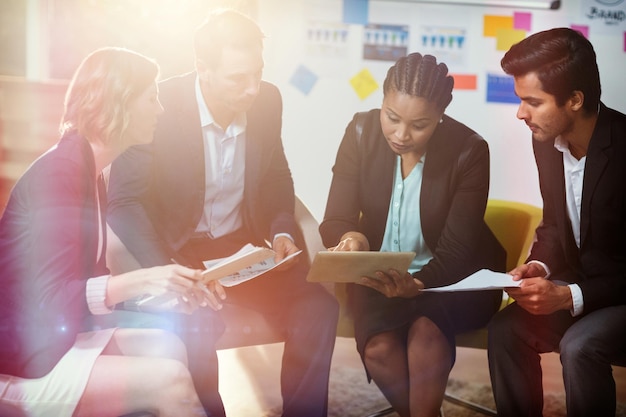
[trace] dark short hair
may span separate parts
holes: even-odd
[[[438,64],[436,58],[431,55],[425,55],[415,52],[399,59],[388,71],[383,86],[383,94],[386,95],[391,90],[417,97],[421,97],[436,105],[439,110],[443,111],[448,106],[452,99],[452,92],[454,84],[453,76],[448,75],[448,67],[443,63]]]
[[[514,45],[510,49],[501,60],[501,66],[507,74],[515,76],[522,76],[532,72],[536,73],[544,92],[554,96],[558,106],[563,106],[572,95],[573,91],[581,91],[584,96],[583,109],[588,113],[595,113],[598,109],[601,92],[600,80],[595,51],[591,43],[579,32],[569,28],[555,28],[534,34]]]
[[[263,40],[265,36],[255,21],[249,17],[242,13],[233,9],[218,9],[211,12],[205,20],[196,30],[194,36],[194,44],[195,58],[203,61],[206,65],[214,67],[218,64],[223,49],[227,47],[242,48],[262,46]]]

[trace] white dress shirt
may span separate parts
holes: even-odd
[[[565,180],[566,200],[566,206],[576,244],[580,249],[580,220],[584,173],[586,159],[585,155],[579,160],[572,155],[567,142],[565,142],[560,136],[555,139],[554,147],[563,155],[564,176]],[[583,296],[580,288],[576,283],[568,285],[572,295],[573,303],[572,315],[576,316],[582,313],[584,305]]]
[[[196,97],[198,105],[204,143],[205,165],[205,197],[204,212],[196,228],[196,232],[206,233],[209,238],[216,238],[229,234],[241,228],[243,224],[241,209],[244,192],[245,158],[245,132],[247,124],[246,113],[239,113],[230,125],[224,128],[216,123],[203,98],[198,78],[196,80]]]

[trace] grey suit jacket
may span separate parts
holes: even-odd
[[[168,263],[194,232],[203,212],[205,187],[205,165],[202,134],[195,94],[195,72],[160,82],[159,97],[165,111],[160,117],[153,143],[131,147],[112,164],[109,183],[109,210],[107,218],[110,226],[144,267]],[[297,236],[297,228],[293,216],[295,200],[291,174],[284,153],[281,136],[282,116],[282,102],[278,88],[262,81],[259,95],[247,113],[245,182],[244,187],[244,224],[253,234],[254,243],[258,244],[280,232]]]
[[[533,246],[529,259],[541,260],[551,269],[552,279],[579,283],[583,294],[584,314],[605,306],[624,304],[626,300],[626,116],[601,104],[599,116],[588,148],[584,176],[581,213],[581,249],[576,246],[566,209],[564,177],[562,154],[554,148],[553,141],[541,143],[533,140],[535,155],[544,205],[542,225],[537,229],[537,241]]]

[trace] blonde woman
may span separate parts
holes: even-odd
[[[201,291],[195,282],[199,276],[199,271],[175,265],[139,270],[119,276],[110,276],[105,259],[106,237],[105,217],[106,199],[101,172],[118,155],[131,145],[151,141],[157,117],[163,110],[158,100],[156,81],[159,69],[155,62],[135,52],[118,48],[104,48],[89,54],[76,71],[67,92],[59,142],[32,164],[13,189],[0,226],[0,375],[0,416],[117,416],[132,413],[148,413],[163,416],[205,416],[187,370],[185,347],[177,337],[161,330],[109,329],[85,332],[85,321],[90,315],[109,313],[117,303],[142,294],[162,295],[169,292],[179,298],[182,311],[189,312],[202,305],[215,305],[215,299]]]

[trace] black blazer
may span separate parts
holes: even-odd
[[[74,343],[76,334],[82,331],[84,319],[90,315],[86,299],[86,279],[108,274],[104,253],[105,239],[98,263],[98,209],[96,197],[96,170],[92,149],[86,140],[75,134],[67,134],[55,146],[33,163],[15,185],[0,224],[0,372],[29,378],[40,377],[48,373]],[[101,186],[101,201],[106,197]],[[106,230],[102,213],[102,231]]]
[[[160,82],[159,97],[165,111],[160,117],[153,143],[131,147],[112,164],[109,183],[109,202],[108,223],[143,267],[166,264],[185,243],[194,231],[202,215],[204,204],[205,182],[205,167],[202,132],[195,94],[195,72]],[[244,189],[244,224],[253,234],[257,245],[281,232],[297,237],[297,229],[294,217],[295,198],[292,178],[284,152],[281,137],[282,115],[282,102],[278,88],[262,81],[260,93],[247,113],[245,180]]]
[[[554,141],[543,143],[532,141],[539,173],[540,186],[544,204],[542,224],[537,228],[537,241],[533,246],[529,259],[542,261],[551,269],[552,279],[580,284],[583,295],[585,313],[607,306],[624,304],[626,300],[626,116],[601,104],[599,115],[588,149],[585,165],[581,213],[581,248],[576,246],[566,208],[564,177],[562,154],[554,148]]]
[[[414,275],[428,287],[441,286],[456,282],[483,267],[503,271],[506,253],[483,220],[489,189],[489,152],[487,143],[476,133],[464,125],[444,115],[443,122],[439,124],[429,142],[425,161],[420,201],[420,210],[424,240],[433,254],[433,259]],[[382,243],[392,190],[396,155],[391,151],[381,130],[379,108],[367,112],[360,141],[357,142],[355,124],[356,116],[347,128],[337,154],[324,220],[319,228],[325,245],[330,247],[336,245],[344,233],[355,230],[364,233],[368,239],[372,250],[379,250]]]

